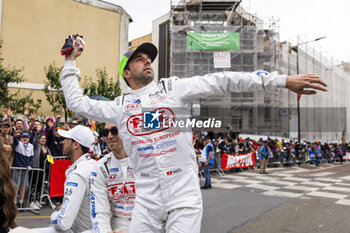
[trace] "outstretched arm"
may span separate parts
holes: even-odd
[[[317,90],[327,91],[326,87],[327,85],[318,76],[310,74],[297,75],[293,76],[280,75],[276,72],[269,73],[264,71],[257,71],[252,73],[236,72],[227,72],[213,73],[202,76],[197,76],[190,78],[185,78],[176,80],[174,79],[168,80],[168,88],[174,87],[175,92],[181,97],[186,100],[187,99],[206,96],[214,94],[223,94],[231,92],[240,92],[262,90],[266,90],[270,92],[274,92],[279,88],[286,88],[294,92],[301,94],[315,94]]]

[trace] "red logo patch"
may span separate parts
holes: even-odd
[[[127,112],[129,112],[139,110],[141,109],[141,105],[136,103],[129,103],[131,104],[127,104],[124,106],[124,110]]]

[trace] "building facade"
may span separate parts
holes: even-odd
[[[4,60],[4,64],[14,66],[17,68],[23,68],[22,74],[26,82],[19,84],[12,84],[13,91],[19,89],[24,92],[32,92],[34,99],[42,99],[42,106],[39,110],[40,115],[48,116],[52,116],[51,108],[47,102],[43,91],[45,76],[44,69],[52,63],[59,67],[63,66],[64,59],[60,54],[60,50],[64,42],[68,35],[77,33],[84,36],[86,44],[86,48],[83,55],[78,59],[78,65],[81,70],[82,77],[81,82],[87,77],[96,77],[95,70],[97,68],[101,69],[105,67],[109,76],[117,81],[119,79],[118,70],[118,64],[121,56],[128,48],[128,27],[132,20],[130,16],[124,9],[119,6],[99,0],[32,0],[28,1],[18,0],[0,0],[1,15],[0,30],[0,37],[2,42],[1,55]],[[123,81],[120,86],[125,89]]]
[[[297,139],[299,127],[301,140],[338,141],[350,141],[348,102],[350,76],[340,67],[333,64],[313,48],[311,41],[300,41],[294,46],[287,42],[279,42],[278,20],[269,19],[265,21],[251,14],[240,7],[240,1],[224,0],[219,1],[193,0],[190,1],[171,1],[171,11],[167,14],[160,17],[153,22],[152,37],[159,50],[159,56],[154,63],[156,77],[160,78],[174,76],[181,78],[203,75],[207,73],[226,71],[251,72],[258,70],[263,70],[269,72],[277,71],[282,74],[291,75],[299,73],[313,73],[320,76],[329,86],[329,91],[312,96],[302,96],[300,100],[300,119],[297,113],[297,95],[285,89],[281,89],[274,93],[260,91],[237,93],[232,93],[222,96],[204,97],[188,104],[200,106],[201,117],[212,117],[222,120],[222,128],[208,130],[218,133],[227,133],[233,136],[240,134],[250,134],[282,137],[286,138]],[[212,48],[199,45],[208,41],[208,37],[217,37],[217,35],[235,42],[237,46]],[[225,62],[229,62],[229,66],[222,66],[215,61],[217,54],[228,56]],[[223,40],[218,39],[214,42],[224,44]],[[298,128],[298,118],[300,123]]]

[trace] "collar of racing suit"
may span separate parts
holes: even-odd
[[[134,94],[137,95],[141,95],[145,92],[151,87],[155,85],[156,85],[154,81],[153,81],[147,85],[146,86],[136,90],[131,90],[131,91],[130,93],[134,95]]]
[[[90,154],[88,153],[81,155],[78,160],[77,160],[68,168],[71,169],[69,168],[75,169],[78,164],[85,160],[89,160],[90,158]]]

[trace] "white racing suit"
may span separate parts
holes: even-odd
[[[95,163],[93,172],[91,174],[91,182],[90,186],[91,198],[90,202],[92,229],[94,233],[105,233],[110,232],[113,230],[120,229],[127,233],[129,228],[133,207],[134,209],[135,189],[135,180],[131,164],[129,157],[118,160],[111,152]],[[110,216],[112,212],[112,218]]]
[[[153,82],[142,88],[133,91],[129,94],[118,97],[113,101],[97,101],[83,95],[78,83],[80,72],[74,61],[66,61],[61,74],[61,81],[67,105],[74,112],[99,121],[115,123],[119,130],[119,134],[123,142],[125,150],[132,162],[135,176],[136,196],[130,232],[163,232],[165,228],[167,233],[178,232],[200,232],[202,213],[202,200],[198,176],[198,168],[196,162],[196,156],[192,143],[192,131],[185,132],[171,129],[173,128],[149,129],[143,129],[143,109],[161,110],[167,118],[175,118],[173,110],[177,108],[185,108],[188,100],[214,94],[223,94],[229,92],[238,92],[267,89],[272,92],[279,87],[284,87],[286,82],[286,76],[275,73],[260,72],[250,73],[227,72],[217,73],[180,79],[173,77],[162,80],[157,84]]]
[[[69,167],[66,171],[66,180],[64,186],[65,193],[64,194],[63,203],[61,209],[52,213],[50,221],[52,226],[55,230],[60,231],[65,231],[77,233],[85,231],[91,229],[92,226],[89,214],[90,214],[90,192],[89,190],[90,174],[93,168],[94,160],[90,159],[90,154],[84,154]]]

